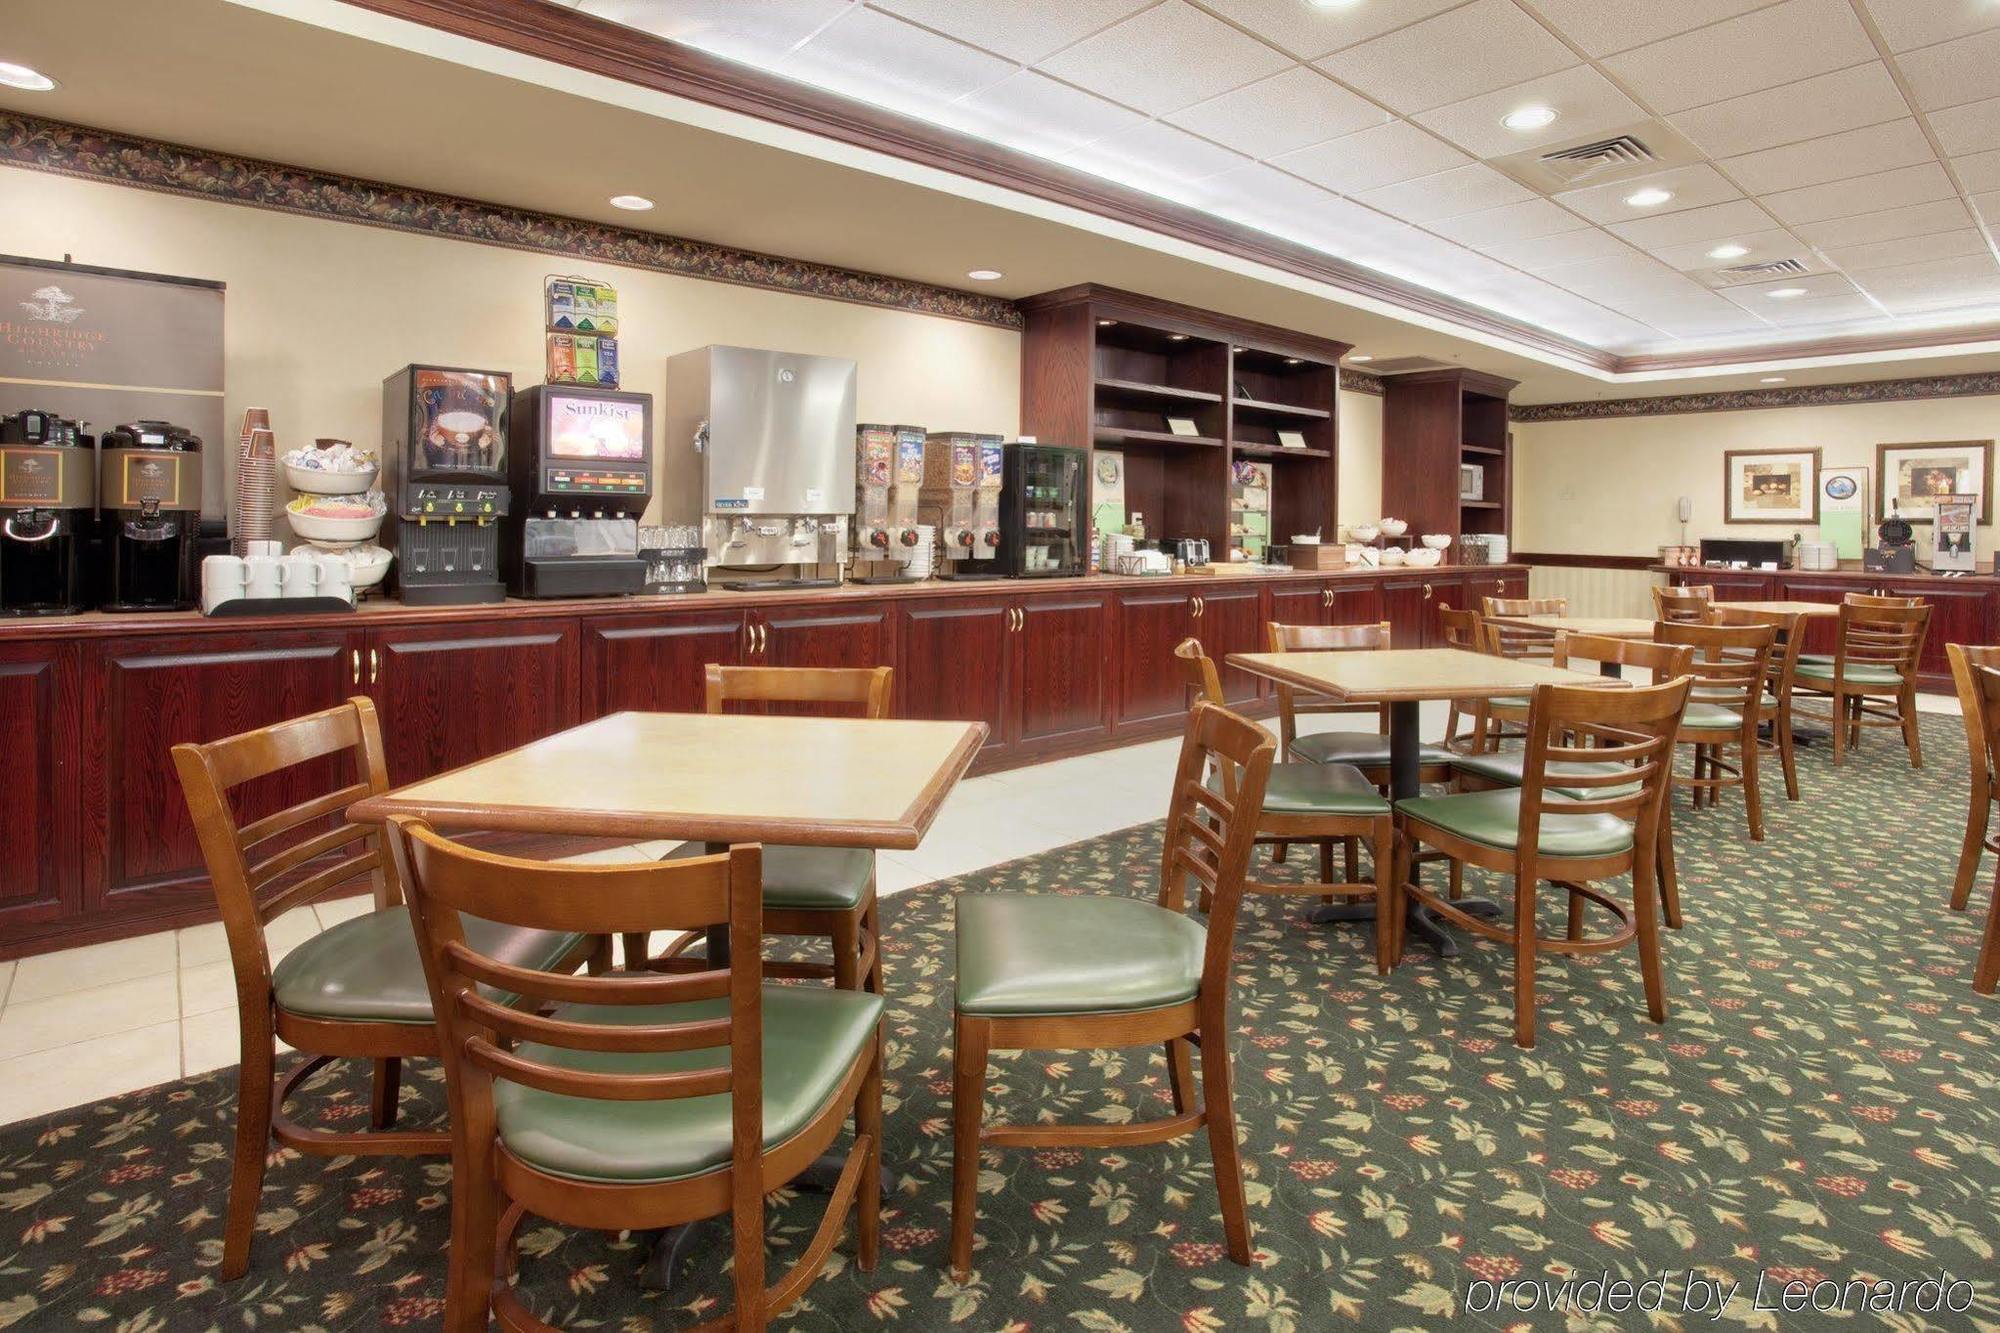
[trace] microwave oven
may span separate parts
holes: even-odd
[[[1459,470],[1459,500],[1464,501],[1484,501],[1484,467],[1479,465],[1461,464]]]

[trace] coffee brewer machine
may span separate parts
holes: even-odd
[[[191,609],[198,601],[197,540],[201,517],[202,441],[186,429],[166,422],[146,420],[110,429],[99,438],[98,502],[101,528],[110,577],[109,598],[102,609],[113,612]]]
[[[918,509],[925,461],[925,431],[918,426],[863,424],[857,427],[857,462],[854,566],[856,582],[901,582],[912,577],[911,567],[919,552]]]
[[[0,418],[0,615],[17,616],[71,614],[83,609],[82,551],[97,489],[92,445],[77,423],[44,411],[26,410]]]
[[[926,437],[924,478],[920,493],[920,511],[926,523],[935,524],[940,546],[941,578],[963,580],[1001,578],[994,559],[1000,543],[999,504],[1004,475],[1002,436],[943,431]]]
[[[721,582],[725,588],[822,586],[838,584],[854,505],[856,466],[856,364],[850,359],[711,345],[668,358],[661,473],[662,523],[699,526],[709,567],[739,577]]]
[[[394,489],[390,543],[396,551],[400,595],[405,604],[426,605],[498,602],[506,596],[500,577],[498,523],[508,513],[507,454],[511,377],[504,373],[411,364],[384,380],[383,460],[401,471]]]
[[[510,591],[525,598],[633,594],[644,589],[647,565],[639,556],[638,521],[651,495],[652,397],[647,394],[547,383],[525,389],[513,396],[507,470],[516,514],[501,524],[502,558]]]

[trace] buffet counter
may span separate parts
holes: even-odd
[[[430,607],[371,601],[352,614],[208,619],[192,612],[17,619],[0,625],[0,739],[12,757],[7,801],[0,803],[0,958],[212,919],[214,909],[169,753],[175,742],[218,738],[365,694],[380,712],[392,782],[403,785],[611,712],[700,710],[707,663],[895,667],[894,710],[902,717],[984,721],[991,731],[975,772],[1175,734],[1187,703],[1172,647],[1192,634],[1214,658],[1265,648],[1265,623],[1390,623],[1400,646],[1438,643],[1437,605],[1472,606],[1484,595],[1526,595],[1525,566],[1444,566],[1427,569],[1001,580]],[[277,780],[242,793],[246,818],[276,810],[329,783],[318,773],[296,785]],[[1225,668],[1224,691],[1245,712],[1269,712],[1274,702],[1259,679]],[[745,755],[745,765],[784,763],[785,756]]]

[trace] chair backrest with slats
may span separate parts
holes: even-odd
[[[1186,910],[1186,879],[1194,879],[1210,896],[1202,977],[1203,992],[1226,999],[1229,993],[1234,928],[1277,744],[1262,727],[1221,706],[1201,701],[1190,712],[1176,773],[1165,830],[1158,902],[1170,911]],[[1210,773],[1219,775],[1219,782],[1210,783]]]
[[[1768,624],[1720,625],[1657,622],[1654,627],[1655,643],[1687,645],[1694,651],[1688,670],[1697,683],[1701,702],[1742,711],[1746,733],[1753,736],[1774,653],[1776,628]]]
[[[732,1100],[735,1166],[753,1171],[762,1153],[761,848],[753,843],[697,858],[618,864],[530,861],[489,853],[443,837],[421,819],[400,816],[391,822],[391,848],[407,889],[451,1083],[454,1117],[475,1130],[492,1124],[492,1086],[496,1080],[562,1096],[605,1101],[648,1101],[727,1094]],[[508,963],[482,953],[468,940],[462,922],[468,916],[517,928],[598,935],[701,929],[727,924],[731,948],[729,967],[685,974],[552,972]],[[522,1052],[523,1042],[561,1050],[670,1056],[647,1072],[566,1067]],[[636,1024],[596,1021],[552,1008],[558,1005],[629,1007],[701,1002],[704,1006],[671,1023]]]
[[[1953,644],[1946,646],[1966,732],[1973,793],[1992,799],[1994,791],[1993,776],[2000,768],[1996,768],[1996,755],[1988,741],[1992,726],[1980,687],[1981,671],[2000,668],[2000,646]]]
[[[1176,646],[1173,652],[1182,672],[1184,681],[1193,691],[1196,699],[1219,705],[1225,704],[1218,672],[1212,659],[1207,656],[1198,638],[1189,637]]]
[[[1846,600],[1839,608],[1835,655],[1836,679],[1846,679],[1849,670],[1858,667],[1893,670],[1903,677],[1906,684],[1914,677],[1923,647],[1931,611],[1930,604],[1923,602],[1905,606],[1865,605]]]
[[[706,670],[705,706],[708,713],[724,713],[730,703],[820,705],[849,705],[858,709],[858,716],[877,720],[889,716],[893,668],[824,668],[707,665]]]
[[[347,823],[343,812],[358,800],[389,790],[387,767],[377,714],[371,700],[358,696],[342,705],[212,742],[175,744],[172,754],[229,942],[240,1002],[260,1005],[268,994],[270,965],[263,927],[268,922],[364,875],[371,877],[377,908],[401,903],[400,884],[384,851],[379,826]],[[354,780],[265,816],[239,823],[237,789],[319,761],[331,761],[355,774]]]
[[[1774,611],[1720,605],[1709,608],[1704,623],[1726,626],[1770,626],[1780,641],[1774,646],[1767,686],[1775,700],[1782,701],[1789,699],[1796,677],[1797,665],[1805,639],[1805,618],[1802,612]]]
[[[1562,616],[1568,614],[1568,599],[1556,597],[1504,598],[1485,596],[1482,603],[1482,629],[1484,636],[1480,649],[1491,654],[1516,660],[1551,661],[1556,631],[1547,627],[1512,624],[1494,620],[1495,616]]]
[[[1568,633],[1559,637],[1555,645],[1553,666],[1570,669],[1573,661],[1594,662],[1650,671],[1654,684],[1689,674],[1693,649],[1685,645],[1656,643],[1640,640]]]
[[[1542,814],[1610,814],[1635,824],[1635,864],[1651,864],[1662,806],[1670,781],[1675,740],[1693,683],[1691,677],[1682,676],[1654,686],[1624,689],[1539,685],[1532,695],[1523,760],[1518,842],[1524,866],[1538,855]],[[1616,770],[1564,769],[1553,781],[1565,794],[1551,800],[1549,764],[1617,765]]]
[[[1863,607],[1906,607],[1922,605],[1924,599],[1917,596],[1874,594],[1862,592],[1849,592],[1844,595],[1843,602]]]
[[[1656,620],[1690,623],[1698,623],[1703,620],[1705,612],[1714,599],[1713,585],[1692,585],[1675,588],[1656,586],[1651,589]]]
[[[1381,651],[1391,648],[1391,629],[1388,621],[1370,623],[1329,625],[1299,625],[1267,622],[1267,648],[1273,653],[1312,651]],[[1379,732],[1387,734],[1388,705],[1342,703],[1300,691],[1286,684],[1276,686],[1283,753],[1289,755],[1296,735],[1296,718],[1301,715],[1376,714]]]
[[[1439,603],[1437,611],[1446,646],[1471,651],[1481,651],[1481,618],[1479,612],[1472,610],[1456,610],[1447,604]]]

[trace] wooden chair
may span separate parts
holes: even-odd
[[[1397,801],[1397,896],[1413,894],[1441,918],[1513,947],[1515,963],[1516,1044],[1524,1049],[1535,1045],[1535,973],[1538,953],[1602,954],[1635,939],[1650,1017],[1663,1024],[1667,1009],[1657,918],[1656,852],[1676,736],[1691,684],[1682,677],[1651,687],[1617,690],[1539,685],[1532,694],[1520,788],[1423,796]],[[1511,928],[1473,916],[1440,896],[1409,882],[1406,865],[1424,844],[1460,860],[1514,878],[1514,918]],[[1537,923],[1537,889],[1546,880],[1568,892],[1568,925],[1563,937],[1542,936]],[[1583,922],[1588,902],[1610,910],[1620,928],[1607,935],[1586,937]],[[1633,881],[1631,911],[1589,883],[1628,873]],[[1400,902],[1388,916],[1396,925],[1392,959],[1401,961],[1404,916]]]
[[[1470,732],[1460,733],[1461,704],[1457,699],[1449,701],[1445,733],[1439,747],[1453,753],[1475,753],[1484,749],[1484,739],[1488,726],[1486,700],[1466,701],[1465,714],[1471,724]],[[1437,610],[1445,646],[1473,652],[1484,651],[1482,623],[1478,611],[1456,610],[1447,604],[1439,603]]]
[[[1310,695],[1303,696],[1292,686],[1276,685],[1282,754],[1287,758],[1326,764],[1353,764],[1381,788],[1389,783],[1388,705],[1345,704]],[[1389,622],[1348,625],[1289,625],[1271,621],[1267,625],[1267,644],[1270,652],[1387,650],[1392,646]],[[1307,715],[1356,715],[1374,715],[1378,726],[1374,733],[1335,730],[1299,735],[1296,718]],[[1450,753],[1437,747],[1422,746],[1419,757],[1421,782],[1442,782],[1450,779]]]
[[[174,745],[172,755],[221,914],[235,978],[241,1049],[234,1156],[221,1271],[226,1281],[246,1274],[271,1141],[300,1153],[318,1156],[443,1154],[451,1148],[446,1132],[395,1130],[402,1059],[439,1054],[421,959],[397,874],[383,852],[381,827],[344,822],[347,807],[390,786],[374,703],[359,696],[340,706],[213,742]],[[305,1128],[287,1116],[284,1105],[301,1082],[337,1057],[373,1061],[370,1132],[338,1132]],[[374,910],[315,935],[272,964],[265,934],[266,924],[366,875],[373,881]],[[572,968],[592,957],[603,960],[603,943],[563,931],[515,930],[480,921],[472,926],[480,945],[512,964]],[[274,783],[297,791],[312,775],[287,771],[311,764],[333,775],[332,788],[262,817],[240,820],[238,790],[251,784],[266,796]],[[277,1039],[308,1056],[280,1079],[275,1074]]]
[[[1703,623],[1705,615],[1714,599],[1713,585],[1689,585],[1680,587],[1655,586],[1650,589],[1654,607],[1656,620],[1683,623]]]
[[[1862,592],[1847,592],[1842,598],[1843,603],[1866,607],[1905,607],[1925,604],[1923,598],[1916,596],[1877,594]],[[1803,653],[1800,658],[1801,662],[1818,663],[1833,663],[1834,653]]]
[[[2000,646],[1946,645],[1967,738],[1970,775],[1968,815],[1964,840],[1950,900],[1951,911],[1963,911],[1967,906],[1984,851],[2000,852],[2000,842],[1987,836],[1992,805],[2000,799],[2000,769],[1996,769],[1988,742],[1987,715],[1979,689],[1979,670],[2000,667]],[[2000,890],[2000,879],[1996,879],[1996,890]]]
[[[1758,727],[1775,647],[1775,628],[1767,624],[1733,626],[1659,622],[1654,627],[1655,642],[1688,645],[1695,651],[1690,664],[1696,697],[1690,701],[1680,727],[1679,743],[1693,747],[1692,772],[1672,779],[1690,790],[1694,806],[1716,805],[1723,787],[1741,787],[1749,834],[1755,842],[1763,839]],[[1676,883],[1667,884],[1664,894],[1670,925],[1681,924]]]
[[[1207,1127],[1229,1256],[1238,1265],[1251,1263],[1251,1241],[1234,1118],[1229,1042],[1232,940],[1276,746],[1263,728],[1204,700],[1191,711],[1173,785],[1156,902],[1106,895],[965,893],[956,902],[957,977],[953,1098],[954,1157],[950,1265],[961,1278],[971,1268],[981,1148],[1083,1146],[1120,1149],[1173,1140]],[[1165,1043],[1174,1115],[1116,1125],[985,1124],[982,1100],[992,1050],[1093,1050]],[[1212,904],[1206,929],[1186,916],[1184,888],[1189,879],[1208,891]],[[1201,1050],[1201,1094],[1198,1104],[1191,1053]],[[1211,786],[1212,771],[1230,775]]]
[[[442,838],[420,819],[394,820],[393,851],[410,893],[435,1006],[452,1118],[452,1223],[444,1324],[453,1333],[485,1331],[490,1314],[506,1329],[547,1330],[514,1295],[515,1234],[526,1215],[569,1226],[618,1231],[650,1231],[727,1213],[734,1228],[734,1311],[703,1329],[762,1330],[816,1279],[852,1211],[858,1220],[860,1268],[871,1271],[876,1261],[880,1193],[882,1000],[868,993],[762,983],[760,848],[745,844],[718,855],[634,864],[551,864],[497,856]],[[729,966],[692,974],[563,975],[493,957],[468,927],[474,916],[527,929],[619,934],[726,926],[732,944]],[[819,1226],[792,1267],[766,1286],[763,1199],[808,1168],[836,1139],[851,1113],[855,1135]],[[522,1008],[495,1003],[493,990],[523,997]]]
[[[1932,609],[1927,602],[1900,606],[1859,604],[1849,599],[1839,607],[1834,661],[1801,660],[1796,669],[1795,694],[1829,701],[1829,712],[1807,714],[1828,721],[1832,725],[1834,763],[1843,764],[1848,746],[1858,745],[1864,727],[1899,727],[1913,770],[1922,768],[1921,738],[1916,709],[1917,671]]]
[[[1351,765],[1292,762],[1272,765],[1262,806],[1256,815],[1256,844],[1277,846],[1279,861],[1289,843],[1304,843],[1318,846],[1320,882],[1303,884],[1245,881],[1245,891],[1269,895],[1372,898],[1377,902],[1376,952],[1378,973],[1388,973],[1388,936],[1380,920],[1381,905],[1389,897],[1388,880],[1393,860],[1393,823],[1389,802],[1359,769]],[[1190,637],[1175,648],[1175,655],[1199,698],[1219,707],[1226,706],[1216,667],[1198,640]],[[1374,881],[1358,882],[1357,841],[1364,839],[1370,844]],[[1345,880],[1334,880],[1333,855],[1336,843],[1344,848]],[[1234,802],[1233,775],[1227,764],[1219,776],[1224,797]],[[1200,893],[1199,910],[1212,912],[1209,890],[1204,884]]]
[[[1559,616],[1568,614],[1568,599],[1557,597],[1504,598],[1485,596],[1482,606],[1483,651],[1509,659],[1545,663],[1552,662],[1556,632],[1546,628],[1497,623],[1492,616]],[[1520,739],[1526,726],[1529,701],[1525,696],[1510,696],[1488,700],[1485,709],[1488,726],[1482,736],[1482,749],[1497,749],[1501,739]]]
[[[1983,839],[1986,811],[1992,800],[1992,774],[2000,770],[2000,670],[1991,664],[2000,654],[2000,648],[1984,647],[1964,650],[1960,645],[1950,645],[1955,677],[1960,683],[1961,702],[1967,705],[1966,719],[1969,739],[1977,728],[1976,742],[1973,746],[1975,779],[1974,806],[1980,844],[1999,851]],[[1996,878],[1981,947],[1975,967],[1974,988],[1977,993],[1993,994],[2000,983],[2000,876]],[[1960,880],[1969,894],[1969,871],[1976,871],[1977,852],[1973,853],[1971,868],[1961,861]],[[1953,910],[1960,910],[1965,905],[1960,890],[1955,888]],[[1968,824],[1968,850],[1973,847],[1973,826]],[[1977,785],[1982,778],[1988,784],[1983,792]]]
[[[796,978],[831,978],[837,989],[863,989],[879,995],[882,989],[875,855],[866,849],[770,845],[763,849],[764,929],[767,935],[828,939],[833,963],[766,962],[765,975]],[[859,710],[859,716],[878,720],[890,716],[892,668],[796,668],[709,665],[706,669],[705,711],[716,715],[733,705],[837,705]],[[700,936],[691,932],[676,938],[656,961],[677,961]],[[709,851],[703,844],[686,843],[668,853],[668,859],[702,856]],[[627,959],[645,957],[644,936],[625,941]]]
[[[1770,727],[1770,740],[1760,738],[1760,747],[1778,753],[1788,801],[1800,800],[1796,763],[1796,746],[1793,725],[1793,693],[1804,635],[1805,618],[1801,613],[1759,610],[1722,605],[1709,608],[1706,623],[1721,625],[1769,625],[1776,634],[1772,667],[1766,682],[1766,692],[1758,711],[1759,725]],[[1706,700],[1699,686],[1694,697],[1698,700]]]

